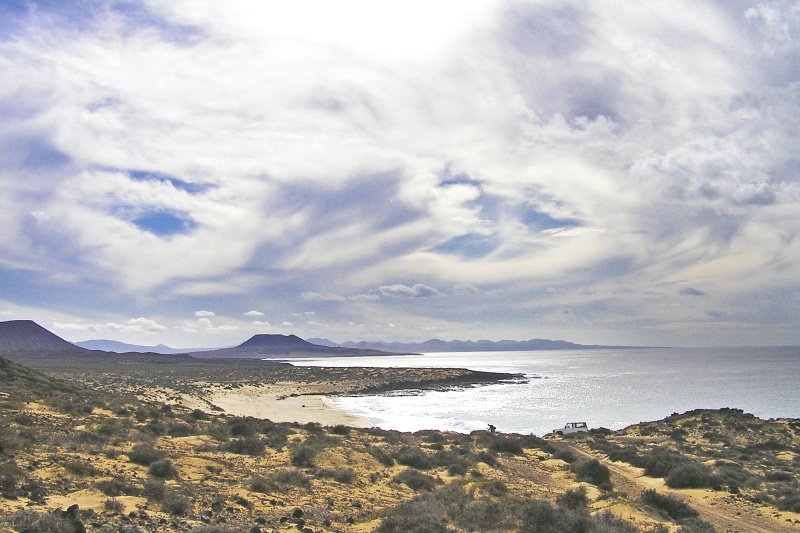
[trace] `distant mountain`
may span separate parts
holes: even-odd
[[[85,350],[65,340],[30,320],[13,320],[0,322],[0,352],[23,352],[27,351],[48,352],[83,351]]]
[[[469,340],[465,341],[461,340],[446,341],[438,339],[431,339],[421,343],[408,343],[375,341],[347,342],[340,344],[331,343],[335,346],[350,348],[367,349],[408,353],[443,352],[507,351],[556,350],[570,350],[612,348],[625,348],[620,346],[583,345],[561,340],[533,339],[522,341],[505,340],[497,341],[483,340],[473,341]]]
[[[304,357],[347,356],[394,355],[376,349],[347,347],[333,347],[311,343],[294,335],[264,334],[257,334],[237,347],[200,352],[191,352],[192,356],[200,358],[281,358]]]
[[[155,346],[135,345],[112,340],[102,339],[93,339],[84,341],[76,342],[75,345],[90,350],[97,350],[118,353],[149,353],[166,354],[168,355],[204,351],[207,349],[196,348],[182,349],[172,348],[163,344],[159,344]]]

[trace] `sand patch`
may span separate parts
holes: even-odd
[[[249,416],[279,422],[293,422],[302,423],[315,422],[325,425],[333,425],[342,424],[354,427],[370,427],[367,419],[348,413],[333,406],[321,395],[292,396],[292,394],[300,394],[304,392],[303,387],[293,386],[271,385],[267,386],[246,386],[233,390],[219,388],[211,390],[207,398],[210,403],[220,408],[226,413],[238,416]]]

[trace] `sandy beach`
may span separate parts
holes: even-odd
[[[366,418],[353,415],[330,404],[323,394],[303,394],[309,392],[316,392],[316,386],[313,390],[305,391],[303,387],[295,385],[271,385],[255,386],[247,385],[234,390],[216,387],[204,398],[209,403],[221,409],[227,414],[268,419],[274,422],[295,422],[302,423],[315,422],[328,426],[342,424],[354,427],[370,427]]]

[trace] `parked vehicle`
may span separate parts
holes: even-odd
[[[569,422],[562,428],[554,429],[552,433],[563,435],[589,431],[589,429],[586,422]]]

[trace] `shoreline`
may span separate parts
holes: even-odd
[[[294,385],[246,385],[234,390],[220,388],[216,388],[203,398],[207,406],[213,406],[230,415],[266,419],[276,422],[294,422],[302,424],[314,422],[327,426],[339,425],[339,424],[360,428],[372,427],[366,417],[353,414],[330,403],[325,394],[320,392],[316,387],[311,388]]]

